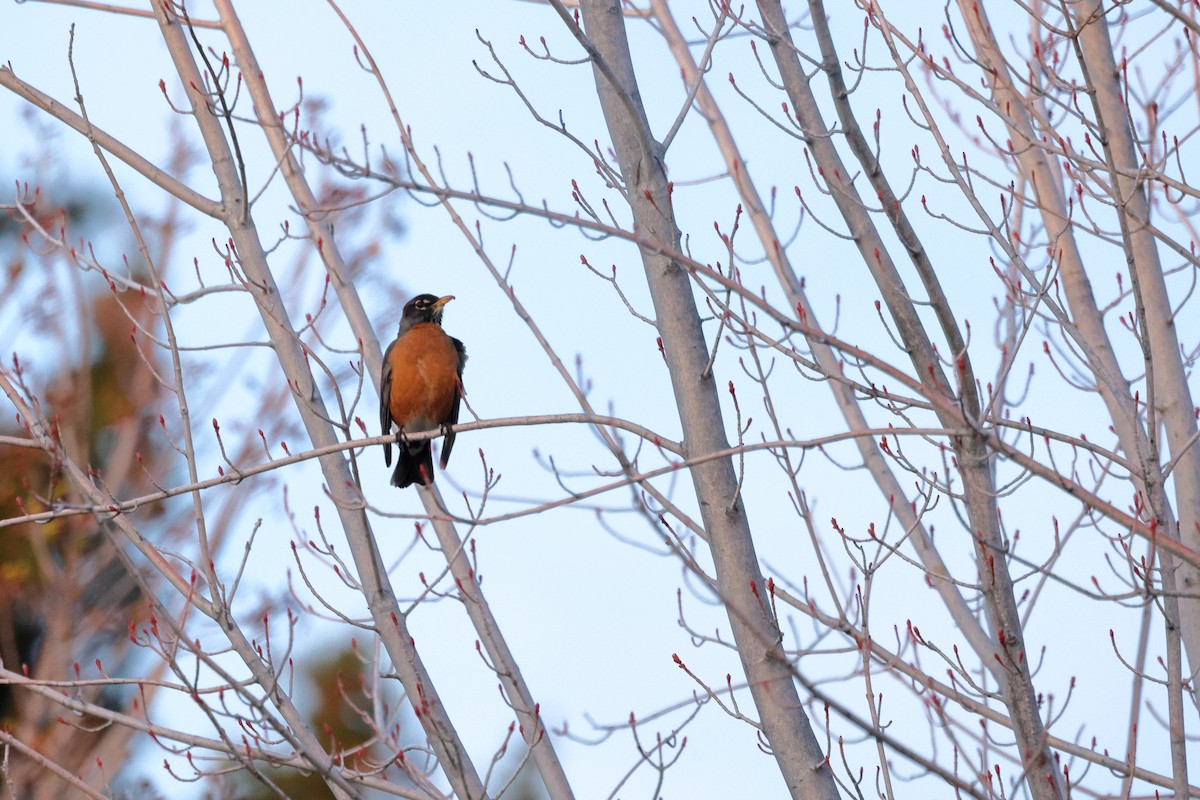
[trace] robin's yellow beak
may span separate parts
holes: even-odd
[[[440,298],[434,302],[432,307],[434,311],[441,310],[446,304],[455,299],[454,295],[448,295]]]

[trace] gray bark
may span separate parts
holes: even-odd
[[[252,99],[257,117],[290,191],[303,215],[312,241],[323,243],[319,250],[340,304],[356,337],[362,342],[366,364],[374,385],[378,386],[382,360],[382,350],[334,237],[332,226],[316,210],[319,206],[278,118],[260,67],[230,0],[217,0],[216,6]],[[494,668],[521,726],[522,734],[549,794],[555,800],[571,800],[574,796],[562,765],[537,711],[533,696],[493,614],[463,550],[463,543],[453,522],[445,518],[445,504],[436,485],[420,488],[419,492],[453,576],[464,595],[464,607]]]
[[[809,79],[801,64],[779,0],[759,0],[765,35],[790,101],[803,125],[808,148],[827,179],[830,193],[879,290],[926,394],[954,401],[934,404],[940,423],[951,429],[971,425],[981,412],[966,347],[953,347],[958,338],[954,323],[955,317],[921,248],[914,249],[914,234],[894,212],[891,221],[909,251],[951,346],[958,370],[957,391],[952,389],[904,282],[864,202],[847,176],[855,174],[842,160],[823,118]],[[981,432],[952,438],[962,484],[963,501],[974,544],[980,584],[1003,697],[1013,723],[1030,792],[1036,800],[1057,800],[1065,792],[1047,740],[1029,667],[1021,621],[995,507],[996,496],[986,436]],[[813,3],[814,13],[824,13],[820,3]],[[873,177],[871,163],[864,164],[869,176]],[[884,202],[890,214],[893,206]]]
[[[308,436],[316,448],[336,444],[337,435],[327,420],[331,418],[284,305],[251,216],[246,211],[246,191],[239,176],[235,153],[212,106],[216,102],[199,87],[207,86],[194,59],[183,21],[162,4],[154,3],[152,8],[179,74],[214,170],[221,193],[221,219],[229,231],[245,276],[281,367],[292,388],[292,395]],[[457,795],[464,798],[486,798],[486,793],[409,634],[374,541],[348,462],[340,453],[331,453],[318,459],[331,497],[335,503],[375,626],[405,690],[420,713],[420,719],[447,778]],[[313,762],[338,797],[348,797],[333,759],[327,755]],[[260,678],[262,685],[270,688],[278,705],[285,695],[277,681]],[[299,733],[309,730],[301,717],[294,714],[287,721]]]
[[[780,632],[771,613],[746,514],[737,493],[736,473],[729,458],[696,465],[689,469],[714,562],[718,592],[728,609],[730,625],[761,722],[761,729],[793,798],[838,798],[836,785],[804,710],[788,662],[780,646]],[[662,242],[665,250],[678,252],[681,235],[674,222],[659,144],[653,139],[638,90],[619,2],[612,0],[586,0],[582,4],[584,27],[590,43],[597,91],[625,184],[624,188],[640,237]],[[641,254],[683,430],[684,456],[691,457],[728,448],[715,377],[706,371],[709,355],[692,291],[691,277],[678,263],[658,250],[643,249]]]

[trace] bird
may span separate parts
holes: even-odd
[[[399,453],[391,484],[401,489],[416,484],[428,486],[433,480],[433,466],[430,440],[407,441],[404,434],[440,428],[445,436],[440,459],[441,469],[446,468],[455,440],[455,432],[449,428],[458,421],[463,392],[462,376],[467,357],[463,342],[447,334],[441,324],[445,305],[455,298],[452,294],[440,297],[430,294],[419,294],[407,302],[403,309],[396,338],[384,352],[380,386],[380,422],[383,435],[390,434],[393,422],[399,429],[396,437]],[[384,443],[385,466],[391,466],[391,441]]]

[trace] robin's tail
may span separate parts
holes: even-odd
[[[408,446],[401,444],[396,466],[392,475],[391,484],[399,488],[404,488],[413,484],[428,485],[433,479],[433,465],[431,447],[428,441],[413,443],[411,451]]]

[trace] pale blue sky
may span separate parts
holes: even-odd
[[[728,624],[671,557],[654,557],[607,534],[589,509],[568,510],[480,529],[477,540],[484,588],[548,723],[590,737],[586,716],[610,724],[687,699],[698,689],[671,661],[673,652],[718,686],[737,661],[713,645],[695,649],[677,622],[676,590],[682,587],[687,620],[698,630],[727,632]],[[469,188],[471,152],[484,189],[508,197],[506,162],[527,200],[570,212],[572,178],[595,200],[602,192],[589,160],[576,148],[530,118],[511,91],[480,78],[470,61],[491,67],[474,31],[493,41],[533,102],[552,119],[561,109],[570,129],[586,142],[606,136],[586,66],[551,66],[531,60],[516,44],[544,35],[564,58],[578,55],[553,12],[536,3],[476,0],[443,4],[346,3],[346,10],[372,48],[421,151],[432,164],[436,144],[453,187]],[[501,265],[517,245],[511,282],[567,364],[581,353],[597,410],[637,420],[675,440],[680,436],[653,330],[629,316],[611,288],[580,266],[581,253],[601,270],[617,263],[623,289],[640,312],[651,313],[636,254],[628,244],[591,241],[532,219],[500,224],[483,219],[485,247]],[[386,288],[457,295],[446,311],[445,328],[465,342],[470,356],[465,381],[471,406],[484,418],[578,410],[536,343],[444,212],[395,196],[388,198],[407,228],[402,237],[383,236],[364,300],[384,343],[393,335],[399,312]],[[31,3],[0,5],[0,62],[68,105],[72,94],[66,52],[69,25],[77,22],[75,57],[92,120],[156,162],[164,161],[178,135],[199,142],[187,121],[167,110],[157,83],[165,77],[170,97],[182,98],[154,22]],[[354,65],[350,39],[325,4],[239,4],[278,107],[293,103],[299,74],[307,96],[326,100],[325,126],[357,155],[360,123],[395,156],[400,144],[371,78]],[[1106,621],[1079,624],[1043,609],[1028,631],[1031,644],[1050,646],[1038,685],[1063,694],[1070,674],[1080,679],[1070,718],[1056,733],[1070,738],[1082,723],[1115,753],[1123,749],[1124,698],[1110,720],[1091,712],[1129,679],[1111,657],[1104,632],[1124,614],[1052,586],[1075,615],[1103,614]],[[610,459],[586,429],[561,427],[481,431],[460,436],[449,476],[472,491],[480,484],[479,448],[503,478],[491,508],[496,513],[563,493],[530,455],[536,449],[568,471],[612,468]],[[413,614],[412,632],[476,763],[485,765],[511,717],[474,650],[474,635],[458,607],[444,601]],[[773,112],[781,99],[763,82],[745,40],[723,46],[709,83],[730,116],[760,190],[779,186],[778,227],[790,233],[797,219],[796,184],[829,224],[835,217],[813,186],[801,144],[761,120],[728,90],[727,72]],[[688,744],[679,765],[667,773],[665,797],[782,797],[785,789],[772,762],[756,750],[753,731],[709,705],[687,729]],[[875,289],[849,243],[831,237],[810,220],[790,248],[824,324],[833,325],[835,295],[841,300],[839,335],[901,361],[874,314]],[[678,216],[693,253],[703,261],[725,260],[711,223],[729,226],[736,203],[727,180],[688,185],[720,173],[720,159],[703,124],[690,120],[668,154]],[[807,536],[767,455],[757,454],[745,494],[761,557],[783,577],[816,585]],[[996,288],[986,243],[922,216],[922,235],[962,317],[971,320],[980,343],[990,341]],[[877,636],[891,646],[909,618],[948,652],[958,637],[914,568],[896,565],[881,573],[872,615]],[[883,503],[863,472],[842,472],[811,452],[801,476],[823,535],[832,516],[851,532],[881,523]],[[229,428],[271,425],[244,417],[250,394],[280,380],[273,362],[262,351],[246,354],[233,378],[200,377],[213,404],[197,413],[199,437],[213,415]],[[683,100],[677,68],[651,31],[629,24],[651,123],[660,135],[670,126]],[[603,797],[638,759],[626,732],[623,745],[558,745],[580,797]],[[249,304],[216,299],[177,312],[181,332],[193,344],[264,338]],[[884,109],[883,158],[903,185],[917,133],[899,106],[901,84],[888,74],[854,97],[861,110]],[[824,386],[791,376],[781,361],[776,392],[797,438],[843,431]],[[208,277],[223,271],[209,241],[223,238],[216,224],[196,219],[168,267],[176,293],[194,283],[192,257]],[[14,97],[0,92],[0,174],[21,176],[20,158],[39,146]],[[269,522],[259,536],[252,574],[264,597],[282,587],[291,530]],[[1041,554],[1048,541],[1050,496],[1034,483],[1025,502],[1006,505],[1004,521]],[[391,489],[378,451],[361,459],[368,497],[387,511],[416,513],[417,495]],[[103,175],[82,138],[63,132],[54,139],[55,153],[77,184],[103,186]],[[299,526],[312,530],[311,505],[327,506],[314,463],[284,475]],[[1051,395],[1033,411],[1041,423],[1105,430],[1089,406]],[[731,347],[718,360],[719,385],[735,380],[756,441],[766,417]],[[278,519],[281,492],[246,492],[247,505],[227,557],[236,559],[254,518]],[[970,580],[969,546],[945,505],[934,514],[948,560]],[[260,200],[255,216],[265,239],[285,220],[300,228],[277,183]],[[401,597],[419,592],[417,572],[436,573],[436,554],[416,552],[391,577]],[[388,562],[410,541],[411,522],[380,519],[375,533]],[[1107,575],[1101,544],[1067,550],[1074,576]],[[136,208],[161,206],[163,194],[123,168],[118,173]],[[301,273],[294,320],[313,308],[322,283],[316,263]],[[626,537],[657,547],[655,532],[626,513],[605,516]],[[959,214],[962,201],[926,181],[906,207],[917,214],[921,192]],[[837,29],[846,34],[844,58],[861,40],[861,16],[848,8]],[[839,674],[849,661],[809,657],[800,664],[813,677]],[[244,136],[252,175],[266,176],[270,162],[260,141]],[[889,715],[923,715],[907,694],[892,687],[886,701]],[[640,769],[619,796],[648,797],[654,775]],[[37,361],[54,359],[30,336],[5,345]],[[768,265],[743,266],[747,284],[773,286]],[[375,397],[370,387],[356,410],[375,435]],[[981,375],[994,369],[996,354],[984,343],[972,349]],[[101,255],[117,263],[125,237],[101,237]],[[326,590],[353,614],[362,609],[327,576]],[[187,178],[210,196],[215,184],[203,164]],[[838,691],[862,713],[862,686],[850,681]],[[760,251],[744,225],[738,252],[750,258]],[[304,647],[323,640],[319,624],[303,623]],[[689,510],[696,506],[682,478],[673,495]],[[862,745],[852,751],[870,774],[874,749]],[[929,744],[919,722],[908,737],[923,752]],[[343,325],[329,326],[340,347],[353,346]],[[599,504],[620,510],[628,493],[614,492]],[[144,761],[152,775],[163,756],[149,746]],[[292,244],[273,257],[286,269],[297,251]],[[200,475],[215,473],[218,456],[209,448]],[[705,6],[680,3],[680,25]],[[192,362],[228,366],[222,351]],[[839,460],[854,462],[850,446],[830,450]],[[926,32],[940,29],[938,9],[931,9]],[[349,237],[340,243],[349,255],[364,241]],[[458,206],[472,222],[481,215],[465,203]],[[803,642],[813,638],[804,620],[797,619]],[[677,713],[651,730],[668,731]],[[898,775],[916,771],[896,758]],[[199,790],[173,786],[173,797]]]

